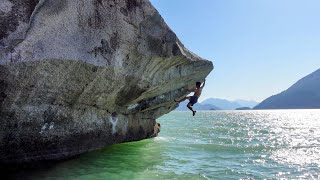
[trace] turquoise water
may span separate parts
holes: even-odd
[[[35,179],[141,179],[320,179],[320,110],[276,110],[274,111],[209,111],[197,112],[196,116],[192,117],[190,112],[172,112],[162,117],[158,120],[161,124],[161,133],[157,138],[136,142],[116,145],[97,151],[85,154],[77,158],[57,164],[49,168],[45,168],[30,172],[16,173],[16,177]]]

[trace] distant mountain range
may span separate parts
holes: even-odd
[[[193,106],[194,110],[221,110],[220,108],[214,105],[209,104],[197,103]],[[189,102],[188,100],[185,101],[180,103],[178,108],[174,109],[176,110],[179,111],[183,111],[190,110],[186,107]]]
[[[309,109],[320,108],[320,68],[314,72],[310,74],[296,82],[296,83],[286,90],[276,95],[270,97],[263,101],[258,105],[253,108],[256,109]]]
[[[258,102],[245,100],[240,100],[230,101],[225,99],[213,98],[209,98],[211,99],[207,99],[202,102],[204,104],[211,104],[216,106],[223,110],[234,110],[241,107],[248,107],[252,108],[258,104]]]
[[[238,103],[233,101],[229,101],[224,99],[210,98],[211,99],[207,99],[202,102],[204,104],[211,104],[216,106],[223,110],[235,110],[236,108],[243,107],[243,105],[241,105]]]
[[[251,110],[251,108],[247,107],[242,107],[235,109],[236,110]]]
[[[251,108],[257,105],[258,103],[259,102],[242,100],[230,101],[225,99],[211,98],[209,99],[207,99],[200,103],[196,103],[194,106],[194,109],[197,110],[234,110],[238,108],[245,107],[249,107]],[[188,110],[188,108],[186,106],[189,101],[183,101],[185,102],[181,102],[179,106],[176,110],[181,111]]]
[[[247,107],[252,108],[259,104],[259,103],[255,101],[241,100],[236,100],[233,102],[236,102],[241,105],[243,106],[241,107]]]

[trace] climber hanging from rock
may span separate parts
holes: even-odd
[[[192,92],[194,92],[194,95],[192,96],[187,96],[180,100],[175,100],[174,98],[174,101],[179,103],[186,100],[189,100],[189,103],[187,105],[188,109],[189,109],[193,112],[193,116],[195,115],[196,111],[195,112],[191,106],[193,106],[196,102],[197,104],[198,99],[200,96],[202,92],[202,90],[205,85],[205,79],[202,86],[201,87],[201,82],[196,82],[196,87],[192,89],[188,89]]]

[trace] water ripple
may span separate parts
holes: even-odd
[[[127,179],[320,179],[320,110],[278,110],[274,111],[216,111],[198,112],[195,117],[185,112],[173,112],[158,119],[161,124],[162,129],[159,137],[138,142],[115,145],[102,150],[86,154],[72,160],[57,164],[53,167],[39,169],[29,172],[17,173],[15,177],[23,177],[27,179]]]

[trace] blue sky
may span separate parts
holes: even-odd
[[[212,97],[218,98],[235,99],[241,99],[261,101],[270,96],[278,93],[286,89],[301,78],[320,68],[320,0],[150,0],[186,47],[200,56],[213,62],[215,66],[215,68],[207,79],[207,85],[200,100]]]

